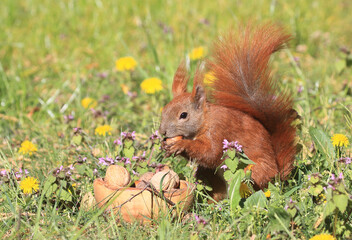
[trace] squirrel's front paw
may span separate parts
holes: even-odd
[[[166,152],[166,156],[168,157],[172,155],[172,154],[176,155],[180,155],[185,149],[185,140],[179,140],[174,142],[173,142],[169,144],[164,143],[163,146],[163,148]]]

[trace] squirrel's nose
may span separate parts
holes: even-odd
[[[166,131],[161,131],[159,130],[160,135],[165,136],[166,135]]]
[[[159,134],[163,136],[167,135],[166,134],[166,131],[161,125],[159,128]]]

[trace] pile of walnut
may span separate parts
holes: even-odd
[[[144,173],[136,182],[136,188],[146,188],[147,184],[151,184],[156,190],[161,191],[159,190],[168,191],[178,188],[180,183],[179,176],[173,171],[166,166],[165,166],[163,170],[156,173],[150,172]],[[116,165],[110,165],[107,169],[106,174],[104,179],[107,187],[114,190],[121,188],[126,187],[131,183],[131,178],[129,172],[124,167]]]

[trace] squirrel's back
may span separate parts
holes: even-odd
[[[270,24],[253,28],[249,26],[235,33],[231,33],[219,39],[215,45],[212,57],[207,62],[207,67],[213,75],[215,80],[212,82],[210,90],[210,98],[215,104],[238,110],[247,114],[258,120],[269,132],[279,171],[283,179],[292,169],[296,152],[295,141],[296,129],[291,125],[295,117],[295,111],[292,109],[293,105],[293,101],[290,95],[279,90],[276,81],[272,78],[269,63],[271,54],[281,49],[292,37],[282,29],[283,28]]]

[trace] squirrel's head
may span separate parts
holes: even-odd
[[[171,138],[177,136],[182,136],[187,139],[192,139],[196,136],[203,124],[206,105],[206,96],[204,88],[201,83],[202,74],[196,73],[192,92],[188,94],[187,90],[188,74],[184,63],[181,63],[175,74],[173,82],[172,91],[174,97],[172,101],[167,104],[163,109],[161,122],[159,132],[161,134],[166,138]]]

